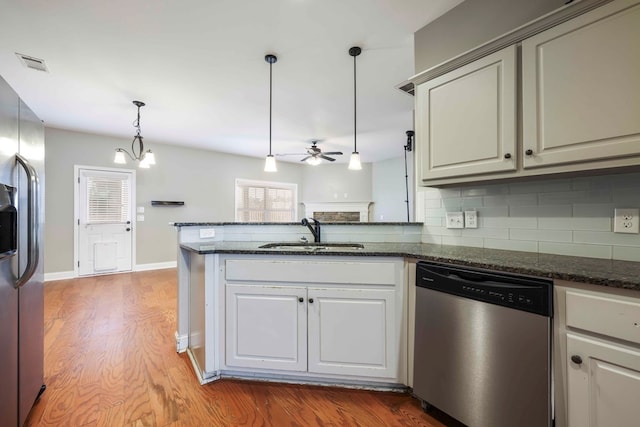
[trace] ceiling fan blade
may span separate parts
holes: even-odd
[[[301,161],[303,162],[312,157],[313,156],[308,156],[300,160]]]
[[[323,152],[323,154],[328,155],[343,155],[343,153],[341,152]]]
[[[276,156],[289,156],[296,155],[294,156],[306,155],[306,153],[277,153],[273,155]]]
[[[330,157],[324,156],[326,155],[320,154],[322,155],[317,156],[321,158],[332,162],[336,160]]]

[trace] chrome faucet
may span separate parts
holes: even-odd
[[[313,235],[314,237],[314,242],[318,243],[321,242],[321,233],[320,222],[317,220],[313,218],[304,218],[301,220],[301,224],[307,226]],[[309,221],[309,220],[313,221],[313,226]]]

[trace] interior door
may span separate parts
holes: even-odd
[[[78,259],[77,270],[79,276],[132,271],[133,212],[134,171],[120,170],[106,170],[86,168],[79,168],[78,173],[78,236],[77,249]]]

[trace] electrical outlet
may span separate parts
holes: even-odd
[[[620,209],[616,208],[614,211],[614,233],[639,233],[640,227],[640,223],[639,219],[640,215],[640,209]]]
[[[473,210],[469,211],[464,211],[464,224],[465,228],[478,228],[478,222],[477,211]]]
[[[201,239],[207,238],[211,238],[215,237],[215,229],[213,228],[204,228],[199,230],[199,235]]]
[[[464,216],[463,212],[447,212],[446,215],[446,228],[464,228]]]

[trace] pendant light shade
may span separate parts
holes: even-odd
[[[357,105],[356,76],[356,58],[361,52],[361,48],[354,46],[349,49],[349,55],[353,57],[354,63],[354,72],[353,76],[354,82],[354,143],[354,149],[351,155],[349,164],[348,169],[353,170],[360,170],[362,169],[359,152],[357,150]]]
[[[353,170],[361,170],[362,168],[359,152],[353,152],[350,157],[350,161],[349,164],[348,169]]]
[[[148,168],[152,165],[156,164],[155,157],[151,150],[144,151],[143,137],[141,136],[140,119],[140,108],[146,105],[144,102],[138,101],[131,101],[137,108],[137,118],[134,122],[134,126],[137,130],[131,145],[131,153],[125,149],[117,147],[114,158],[114,163],[119,164],[126,164],[126,158],[125,154],[135,161],[139,161],[139,168]]]
[[[277,167],[275,157],[270,154],[266,156],[266,157],[264,169],[265,172],[277,172]]]
[[[277,172],[277,167],[276,163],[275,158],[272,154],[272,65],[277,62],[277,58],[274,54],[269,54],[265,56],[265,60],[269,65],[269,153],[266,157],[264,169],[265,172]]]

